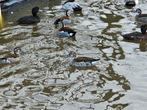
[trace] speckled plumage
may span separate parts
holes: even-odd
[[[71,59],[70,64],[70,66],[73,66],[79,68],[84,68],[94,66],[98,63],[100,59],[98,57],[97,59],[88,57],[76,57],[76,53],[72,51],[69,53],[70,61]]]
[[[15,47],[17,48],[14,48],[14,53],[12,54],[10,54],[2,58],[0,58],[0,64],[9,64],[20,61],[19,55],[21,50],[19,47]]]

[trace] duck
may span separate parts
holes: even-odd
[[[58,25],[60,23],[58,22],[63,22],[64,26],[65,25],[71,24],[71,20],[69,15],[68,14],[68,10],[66,10],[66,15],[59,18],[55,20],[54,25]]]
[[[131,8],[135,6],[136,6],[136,4],[135,0],[125,0],[125,5],[126,7]]]
[[[138,41],[139,39],[139,41],[143,40],[147,40],[147,36],[146,32],[147,28],[147,25],[143,25],[140,27],[141,33],[139,32],[134,32],[122,35],[122,37],[126,40],[131,40],[132,41],[133,40]]]
[[[68,57],[69,55],[70,60],[69,58],[70,62],[69,60],[69,65],[72,66],[79,68],[91,67],[94,66],[99,62],[100,58],[94,59],[96,58],[86,57],[77,57],[77,56],[76,52],[72,51],[70,51]]]
[[[137,21],[143,24],[147,24],[147,14],[142,14],[142,10],[139,8],[138,8],[134,11],[137,13],[136,17],[135,17]]]
[[[73,10],[75,12],[81,12],[82,11],[82,7],[76,2],[74,1],[76,0],[68,0],[65,2],[64,3],[62,6],[62,9],[67,10]]]
[[[40,22],[40,18],[37,14],[39,11],[39,7],[35,6],[37,7],[32,8],[32,15],[28,16],[25,16],[18,19],[17,22],[19,24],[29,25],[39,23]]]
[[[75,31],[71,28],[66,26],[65,27],[63,22],[60,23],[62,23],[62,27],[58,30],[57,36],[61,37],[59,38],[71,37],[75,37],[76,33],[76,31]]]
[[[13,63],[18,62],[20,61],[19,54],[20,56],[21,49],[19,47],[15,47],[13,51],[15,53],[8,55],[10,56],[6,56],[2,58],[0,58],[0,64],[9,64]]]

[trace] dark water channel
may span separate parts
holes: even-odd
[[[57,0],[26,0],[11,7],[3,12],[4,25],[0,32],[0,58],[10,53],[14,47],[19,47],[22,49],[21,62],[8,65],[0,65],[0,110],[147,110],[147,67],[147,45],[145,41],[139,42],[132,42],[124,41],[121,34],[136,31],[140,31],[139,27],[130,9],[125,8],[122,0],[76,0],[83,8],[83,16],[72,14],[72,22],[71,27],[78,31],[75,39],[67,38],[63,39],[56,37],[56,30],[53,23],[56,18],[64,14],[65,13],[59,11],[60,5],[65,1]],[[94,67],[81,69],[69,66],[68,62],[67,53],[71,50],[77,52],[78,56],[87,56],[101,59],[99,63]],[[41,22],[36,25],[22,26],[15,24],[16,20],[22,16],[28,15],[32,12],[30,10],[35,6],[39,6],[41,10],[39,14],[41,18]],[[145,14],[147,12],[147,0],[140,0],[137,6],[141,8]]]

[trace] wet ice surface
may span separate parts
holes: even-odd
[[[127,33],[135,31],[140,31],[134,18],[130,13],[130,9],[126,9],[123,5],[122,0],[121,2],[114,0],[112,2],[105,0],[92,2],[96,0],[82,1],[78,1],[83,7],[83,16],[72,14],[72,22],[71,26],[77,31],[76,39],[64,38],[66,39],[61,39],[56,36],[57,29],[54,28],[53,23],[58,16],[63,15],[63,13],[57,10],[62,2],[53,0],[41,2],[37,0],[34,5],[29,3],[12,8],[14,14],[10,16],[9,12],[5,16],[6,19],[4,28],[0,32],[0,58],[8,54],[17,46],[21,47],[23,53],[20,57],[21,59],[20,63],[9,65],[0,65],[0,109],[4,109],[19,110],[23,109],[28,110],[40,110],[44,109],[51,110],[105,110],[146,110],[147,106],[146,105],[147,100],[146,93],[146,80],[147,82],[146,74],[147,70],[146,65],[147,54],[146,53],[146,42],[136,43],[127,42],[122,39],[121,33]],[[95,67],[81,69],[69,66],[69,60],[67,55],[70,50],[77,52],[78,56],[85,56],[102,59]],[[24,11],[24,15],[21,11],[21,17],[31,12],[29,10],[35,5],[39,5],[42,10],[40,14],[41,18],[41,22],[36,25],[24,26],[16,25],[15,20],[20,17],[20,12],[15,11],[21,6]],[[142,6],[143,11],[147,11],[145,6],[146,1],[141,1],[138,6]]]

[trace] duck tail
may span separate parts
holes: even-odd
[[[94,65],[98,63],[100,59],[94,59],[92,62],[93,66]]]
[[[73,31],[73,36],[77,35],[76,34],[76,31]]]

